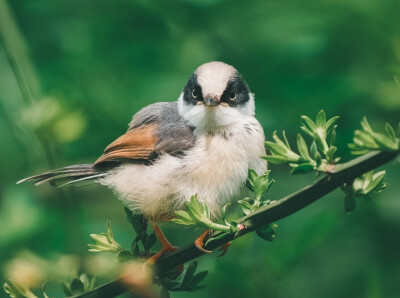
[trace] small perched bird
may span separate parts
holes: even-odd
[[[261,174],[266,170],[267,164],[259,157],[265,154],[263,129],[255,117],[255,106],[254,97],[244,79],[234,67],[221,62],[209,62],[198,67],[188,80],[177,101],[155,103],[145,107],[134,115],[127,132],[118,138],[107,147],[102,155],[92,164],[73,165],[23,179],[19,182],[32,181],[36,184],[60,181],[68,184],[89,180],[102,184],[112,189],[121,200],[134,211],[143,214],[151,223],[163,247],[155,259],[164,253],[173,249],[155,222],[170,221],[174,216],[174,211],[181,209],[193,194],[197,194],[198,200],[208,205],[212,217],[216,218],[224,205],[246,194],[246,182],[250,168]],[[201,245],[206,234],[204,232],[196,243]]]

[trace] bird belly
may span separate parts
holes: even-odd
[[[189,200],[192,195],[197,195],[200,200],[208,205],[213,217],[217,217],[222,206],[229,202],[240,198],[244,193],[249,168],[253,168],[259,173],[266,171],[266,162],[259,157],[265,155],[264,142],[264,135],[258,122],[254,119],[254,123],[250,125],[253,129],[247,129],[242,125],[238,127],[232,127],[228,130],[198,137],[195,146],[186,152],[183,157],[175,157],[167,154],[163,155],[152,165],[125,164],[115,169],[106,177],[101,179],[100,183],[109,186],[132,210],[136,210],[152,220],[161,221],[170,219],[176,210],[182,209],[185,202]]]
[[[265,155],[264,142],[264,135],[261,127],[255,119],[251,123],[242,124],[234,126],[227,130],[198,138],[196,146],[188,152],[184,159],[185,167],[182,169],[183,173],[179,191],[186,202],[192,195],[197,194],[198,199],[208,205],[213,217],[218,217],[220,211],[224,205],[232,201],[240,199],[248,194],[245,184],[248,176],[248,171],[251,167],[259,174],[263,173],[266,169],[266,162],[259,157]],[[253,127],[251,129],[245,128],[245,126]]]

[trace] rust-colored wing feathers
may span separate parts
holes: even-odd
[[[146,160],[154,153],[154,149],[158,139],[156,132],[157,126],[156,124],[149,124],[147,125],[143,125],[129,131],[117,139],[108,146],[105,150],[103,154],[95,163],[95,165],[106,162],[112,162],[124,160]]]

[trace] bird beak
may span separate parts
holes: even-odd
[[[207,106],[215,106],[219,105],[220,101],[220,100],[217,96],[211,97],[212,96],[207,96],[204,100],[204,104]]]

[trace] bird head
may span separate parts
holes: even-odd
[[[181,116],[194,127],[200,130],[211,131],[220,130],[233,124],[244,118],[254,116],[254,96],[250,91],[248,86],[241,75],[233,66],[220,62],[213,61],[199,66],[190,77],[184,89],[179,98],[179,111]]]

